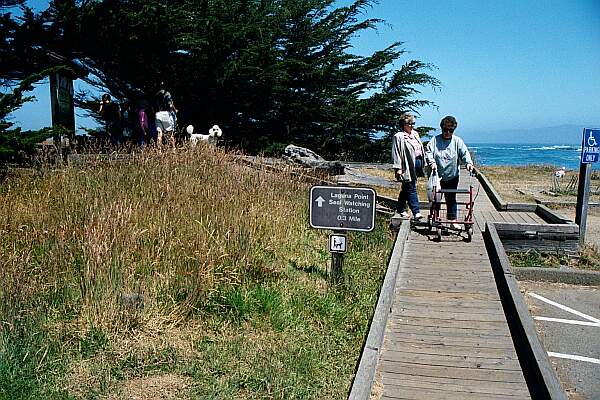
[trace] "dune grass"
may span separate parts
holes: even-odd
[[[569,256],[561,253],[541,253],[535,250],[531,250],[524,252],[514,252],[508,254],[512,267],[520,268],[534,267],[551,268],[558,268],[562,266],[576,269],[594,271],[600,271],[600,254],[596,245],[585,244],[580,249],[577,255],[573,256]]]
[[[382,220],[374,232],[350,234],[343,281],[335,285],[328,283],[326,273],[329,257],[326,232],[308,228],[308,185],[296,182],[287,173],[273,174],[237,164],[234,155],[202,146],[173,152],[147,152],[119,162],[96,161],[86,167],[70,167],[40,175],[30,174],[8,177],[0,186],[0,399],[30,399],[161,398],[266,399],[301,398],[343,398],[347,394],[376,300],[391,246],[391,236]]]

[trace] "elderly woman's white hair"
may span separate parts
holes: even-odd
[[[400,117],[400,123],[401,127],[404,127],[405,124],[410,123],[414,123],[415,121],[415,117],[413,114],[409,113],[402,113]]]

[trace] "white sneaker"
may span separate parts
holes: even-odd
[[[457,223],[452,223],[451,225],[451,229],[452,228],[456,230],[462,230],[462,225]]]
[[[405,219],[409,219],[409,214],[405,211],[399,214],[400,216],[400,218]]]
[[[421,213],[419,212],[420,213],[416,213],[413,218],[414,218],[415,221],[420,221],[423,217]]]

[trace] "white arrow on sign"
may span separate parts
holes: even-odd
[[[324,201],[325,203],[325,200],[320,196],[314,200],[318,203],[318,207],[321,208]]]

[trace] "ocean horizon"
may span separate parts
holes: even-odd
[[[552,145],[530,144],[514,144],[472,143],[468,143],[467,146],[475,158],[474,162],[478,165],[487,166],[495,166],[504,165],[513,166],[544,165],[554,167],[558,169],[563,167],[568,170],[579,170],[581,157],[581,145],[560,144]],[[592,169],[600,169],[599,163],[592,164]]]

